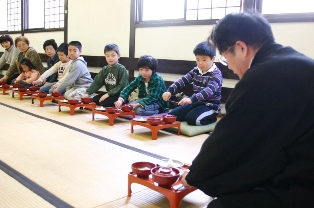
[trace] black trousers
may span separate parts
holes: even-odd
[[[223,195],[218,197],[209,204],[206,208],[300,208],[312,208],[314,203],[313,197],[307,195],[313,192],[305,193],[300,193],[300,195],[306,195],[305,200],[300,199],[296,194],[295,198],[291,197],[291,199],[288,198],[284,200],[280,200],[275,194],[262,188],[257,188],[253,190],[245,192],[230,194]],[[286,191],[282,190],[283,194]]]
[[[100,102],[99,101],[99,100],[103,95],[107,93],[108,92],[103,92],[101,93],[100,93],[94,97],[93,97],[92,101],[98,105],[99,106],[108,107],[112,107],[114,106],[114,102],[118,101],[119,95],[110,96],[104,100]]]

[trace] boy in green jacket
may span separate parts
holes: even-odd
[[[103,86],[106,88],[106,92],[102,92],[97,95],[93,97],[93,102],[100,106],[106,107],[110,107],[114,106],[114,102],[118,99],[121,91],[128,83],[128,76],[126,68],[118,62],[120,56],[119,47],[115,44],[109,44],[105,46],[104,51],[105,57],[108,65],[103,67],[102,69],[96,76],[90,87],[86,90],[86,94],[82,97],[92,97],[94,93],[98,91]]]
[[[137,65],[139,71],[139,75],[127,86],[122,90],[118,99],[115,103],[115,108],[120,108],[123,103],[127,103],[129,95],[137,88],[139,92],[137,97],[140,98],[129,103],[134,108],[136,115],[148,116],[149,115],[157,114],[164,111],[168,106],[168,103],[162,99],[162,95],[166,90],[166,86],[164,81],[162,77],[157,73],[158,61],[153,57],[149,55],[144,55],[139,58]]]

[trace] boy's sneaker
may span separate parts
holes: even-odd
[[[58,101],[54,99],[50,101],[53,103],[59,104],[58,103]]]

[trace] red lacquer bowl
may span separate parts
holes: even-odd
[[[170,124],[175,122],[177,117],[173,115],[166,115],[163,117],[163,121],[168,124]]]
[[[110,114],[112,114],[116,113],[118,109],[114,107],[106,107],[106,112]]]
[[[20,84],[16,83],[14,83],[13,86],[13,88],[20,88],[22,86]]]
[[[59,92],[52,92],[52,96],[54,97],[58,97],[62,94]]]
[[[72,105],[75,105],[79,103],[79,101],[77,100],[68,100],[68,103]]]
[[[35,92],[35,91],[39,90],[39,87],[34,86],[30,86],[32,87],[29,87],[29,89],[31,92]]]
[[[47,97],[47,93],[40,92],[39,94],[38,92],[38,97],[43,98]]]
[[[129,112],[133,110],[133,106],[131,105],[123,105],[121,108],[121,110],[125,112]]]
[[[151,173],[151,169],[155,167],[156,165],[154,163],[148,162],[136,162],[131,165],[132,171],[133,173],[137,174],[137,177],[144,178],[148,178],[148,177]]]
[[[155,126],[159,125],[162,121],[162,117],[156,116],[151,116],[147,118],[147,123],[148,123],[153,126]]]
[[[2,85],[2,88],[5,89],[9,89],[11,87],[9,86],[11,85],[6,84]]]
[[[169,187],[177,181],[180,176],[180,170],[176,168],[157,167],[151,169],[152,178],[154,182],[158,183],[159,186]]]
[[[92,102],[92,98],[81,98],[82,103],[87,104],[91,103]]]
[[[21,92],[26,92],[27,90],[27,88],[18,88],[18,91]]]

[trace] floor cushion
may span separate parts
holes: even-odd
[[[209,132],[213,131],[218,121],[215,122],[211,124],[200,126],[196,126],[188,125],[186,121],[182,121],[184,122],[181,122],[181,134],[188,136],[195,136],[201,134],[209,133]],[[175,133],[176,131],[177,133],[177,128],[169,128],[170,131]]]

